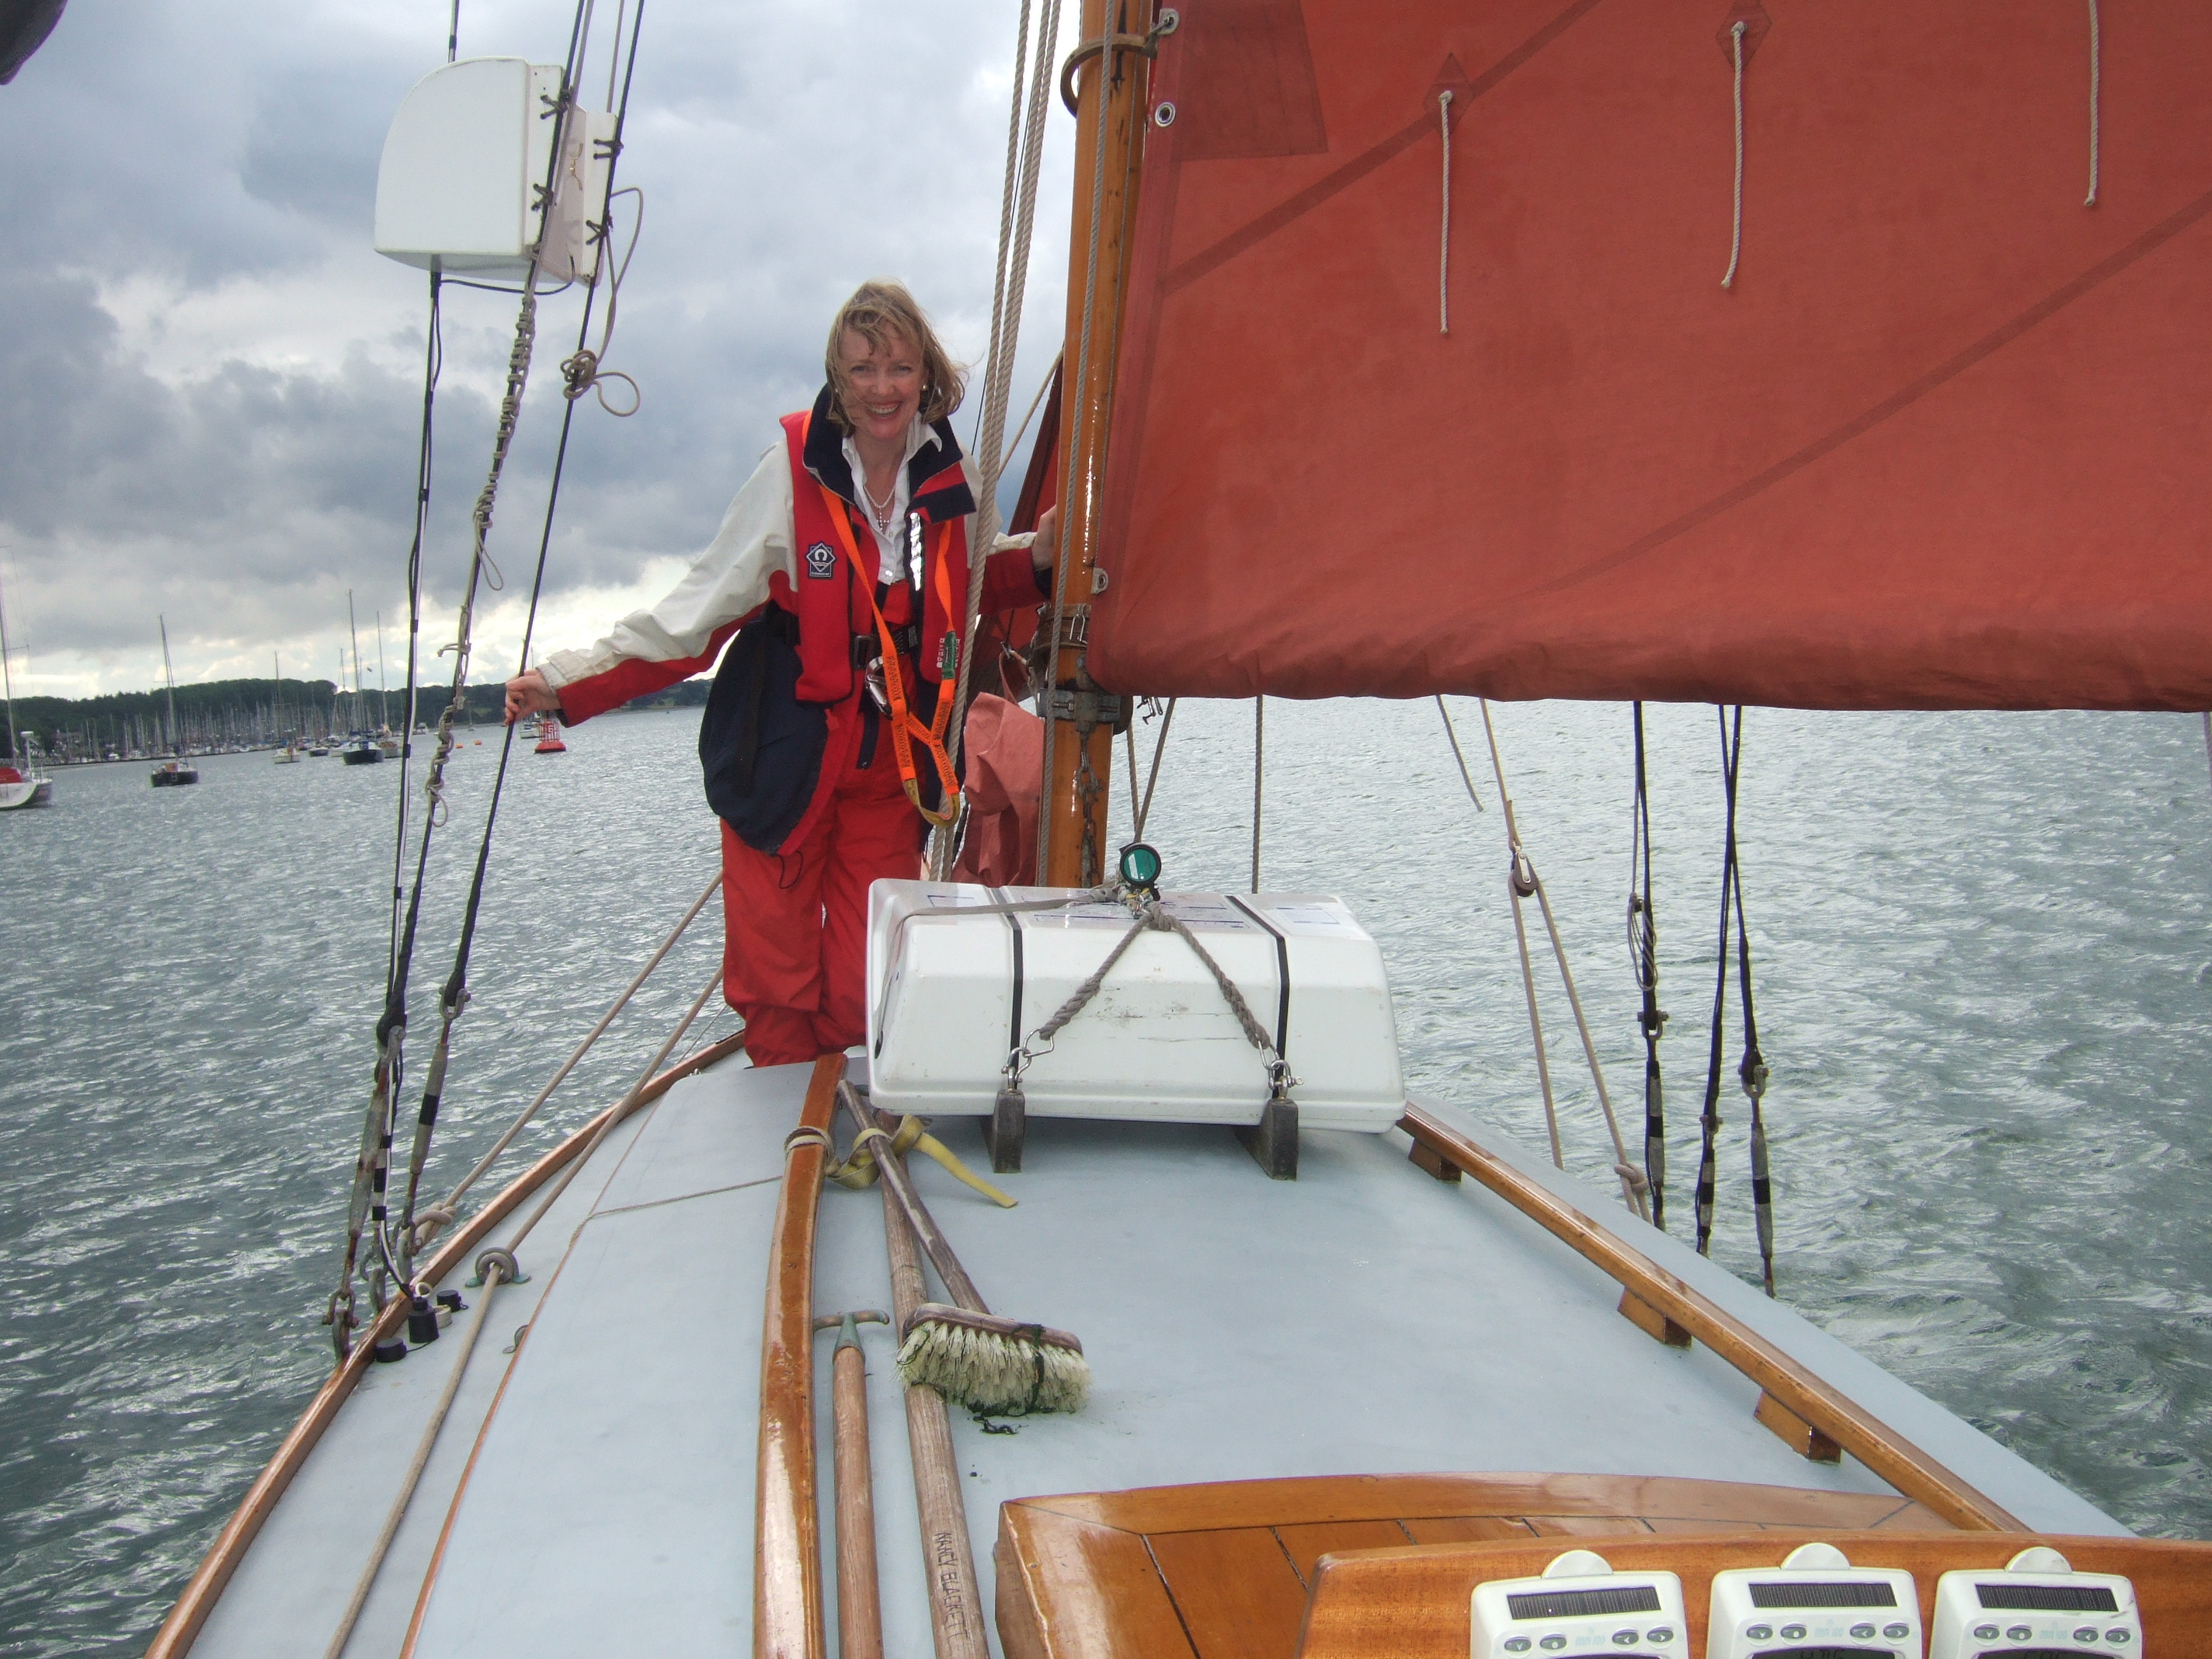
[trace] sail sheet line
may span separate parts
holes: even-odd
[[[2212,212],[2212,191],[2198,197],[2105,259],[1877,404],[1738,485],[1610,555],[1498,602],[1517,603],[1552,594],[1610,573],[1693,530],[1768,489],[1878,426],[1971,369],[2161,247]]]

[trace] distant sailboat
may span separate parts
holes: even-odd
[[[173,758],[158,766],[149,776],[154,787],[176,787],[196,784],[200,781],[198,769],[184,764],[180,732],[174,708],[173,665],[166,631],[166,617],[160,618],[167,709],[167,734]]]
[[[275,689],[272,700],[275,719],[281,732],[283,723],[282,702],[281,654],[272,653],[272,668],[275,677]],[[280,764],[297,763],[301,758],[301,747],[295,737],[288,735],[283,748],[274,756],[274,763]]]
[[[12,678],[3,604],[0,604],[0,692],[4,692],[9,751],[7,762],[0,764],[0,811],[50,804],[53,784],[33,766],[28,773],[17,767],[18,743],[12,715]]]

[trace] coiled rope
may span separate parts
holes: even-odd
[[[1509,890],[1554,1167],[1564,1168],[1563,1151],[1522,911],[1522,899],[1534,896],[1538,901],[1580,1037],[1614,1153],[1613,1170],[1620,1183],[1625,1204],[1640,1218],[1648,1219],[1644,1175],[1630,1163],[1547,891],[1519,836],[1514,806],[1505,783],[1493,726],[1486,700],[1480,704],[1488,745],[1504,818],[1509,849]]]

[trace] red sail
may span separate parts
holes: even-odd
[[[2208,708],[2212,697],[2212,7],[2201,0],[2106,0],[2092,123],[2092,6],[2081,0],[1178,0],[1180,27],[1159,40],[1108,466],[1091,665],[1112,688],[1202,696],[1484,693],[1493,696],[1712,700],[1820,708]],[[1732,247],[1737,21],[1745,23],[1741,269],[1724,289]],[[1442,273],[1445,91],[1450,91],[1449,270]],[[2101,188],[2086,207],[2094,142]]]

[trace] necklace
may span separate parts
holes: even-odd
[[[860,477],[860,488],[877,529],[886,535],[890,531],[896,497],[897,475],[894,472],[890,489],[884,501],[878,502],[867,483],[864,471]]]

